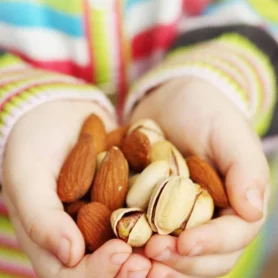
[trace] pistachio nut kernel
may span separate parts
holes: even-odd
[[[173,144],[166,140],[162,140],[158,142],[157,142],[151,146],[151,151],[150,158],[151,162],[153,162],[161,160],[168,162],[170,166],[170,174],[173,175],[181,176],[189,178],[189,170],[187,166],[186,161],[183,157],[182,155]]]
[[[127,207],[137,207],[142,209],[147,210],[152,193],[156,185],[162,180],[169,176],[170,167],[166,161],[156,161],[145,168],[141,174],[137,177],[135,182],[128,192],[126,200]]]
[[[194,205],[198,190],[194,183],[188,178],[176,176],[172,176],[162,181],[162,182],[157,185],[152,194],[148,209],[147,216],[150,224],[153,230],[154,231],[164,235],[169,234],[179,228],[184,221],[190,214]]]
[[[124,240],[128,244],[133,247],[139,247],[144,246],[151,236],[152,234],[152,230],[150,227],[145,214],[141,209],[137,208],[132,208],[128,209],[124,208],[123,209],[119,209],[113,212],[111,216],[111,225],[113,230],[115,234],[118,238]]]

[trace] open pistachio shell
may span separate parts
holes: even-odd
[[[169,176],[169,164],[165,161],[156,161],[145,168],[141,174],[139,175],[134,184],[130,189],[127,195],[126,202],[128,207],[137,207],[142,209],[147,210],[150,199],[153,191],[156,185],[162,180]]]
[[[149,222],[154,232],[158,232],[160,234],[169,234],[179,228],[184,221],[190,215],[198,193],[198,189],[194,183],[188,178],[175,176],[171,176],[158,184],[155,188],[152,194],[148,209],[147,216]]]
[[[133,247],[140,247],[145,245],[152,235],[152,230],[147,220],[145,213],[139,208],[124,208],[116,210],[112,213],[111,218],[111,225],[114,232],[117,237],[123,240],[128,244]]]
[[[169,163],[171,171],[171,175],[176,175],[185,177],[189,177],[189,170],[187,166],[186,161],[183,157],[182,155],[173,144],[166,140],[162,140],[152,145],[151,150],[150,158],[151,162],[162,160],[166,161]]]
[[[194,207],[188,221],[186,225],[186,229],[188,229],[196,227],[206,223],[207,222],[212,219],[214,211],[214,203],[212,198],[210,194],[205,190],[203,190],[196,200]]]
[[[148,138],[151,144],[155,144],[154,143],[164,139],[164,135],[162,130],[161,129],[153,120],[149,119],[143,119],[136,122],[136,123],[131,126],[127,132],[128,135],[132,133],[134,131],[138,129],[141,132],[145,134]]]

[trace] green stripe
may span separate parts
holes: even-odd
[[[96,73],[96,83],[102,83],[106,82],[111,79],[109,57],[108,52],[109,54],[109,48],[107,40],[107,32],[105,24],[106,19],[105,16],[105,11],[96,10],[92,10],[92,15],[91,19],[90,26],[92,26],[92,40],[94,57]],[[112,47],[114,46],[109,46]]]
[[[25,266],[30,265],[30,262],[27,256],[23,252],[18,250],[5,248],[1,246],[0,247],[0,260],[3,261],[16,263],[20,263]]]
[[[0,57],[0,67],[10,66],[12,65],[19,64],[23,63],[21,59],[13,55],[7,54],[6,54]]]
[[[81,15],[83,11],[82,2],[82,0],[24,0],[8,0],[8,2],[28,3],[32,3],[46,6],[58,11],[72,15]],[[5,2],[5,0],[0,0],[1,2]]]
[[[4,273],[0,271],[0,277],[3,278],[19,278],[19,276],[11,275]]]
[[[10,221],[7,217],[2,217],[1,215],[0,220],[0,229],[1,233],[4,233],[8,235],[13,235],[15,234],[14,231],[13,227]]]

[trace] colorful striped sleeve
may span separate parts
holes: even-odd
[[[145,94],[155,87],[171,79],[183,76],[189,76],[201,78],[211,83],[221,90],[250,120],[259,135],[263,135],[268,129],[271,122],[272,116],[276,101],[276,76],[277,62],[274,58],[278,53],[278,48],[276,42],[272,39],[262,30],[255,27],[243,26],[240,27],[234,26],[230,28],[213,28],[209,30],[205,28],[182,35],[171,49],[165,59],[156,67],[150,71],[135,83],[130,90],[124,111],[125,119],[127,119],[135,106]],[[261,41],[268,41],[267,48],[262,45]],[[196,32],[200,32],[200,36],[195,36]]]
[[[114,107],[105,95],[98,88],[88,84],[81,80],[70,76],[33,67],[23,61],[15,56],[2,53],[0,57],[0,170],[6,142],[12,128],[18,119],[30,110],[38,105],[49,101],[65,99],[72,100],[85,100],[95,102],[103,108],[111,118],[115,119]]]

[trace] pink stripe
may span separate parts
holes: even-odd
[[[0,216],[4,216],[7,217],[8,216],[8,212],[7,208],[4,203],[1,203],[0,201]]]
[[[30,268],[17,265],[9,263],[7,263],[0,261],[0,272],[12,275],[16,275],[23,278],[24,277],[37,277],[31,267]],[[1,277],[1,273],[0,273],[0,277]]]
[[[0,245],[10,248],[20,251],[22,251],[17,241],[15,236],[13,237],[8,237],[2,234],[0,234]]]
[[[95,63],[94,54],[92,50],[92,46],[93,46],[91,33],[90,18],[91,14],[90,13],[90,8],[88,2],[88,0],[83,0],[84,10],[84,23],[85,33],[87,38],[88,46],[88,51],[90,60],[88,68],[88,74],[90,78],[86,81],[89,81],[93,83],[95,83],[96,76],[95,75]]]

